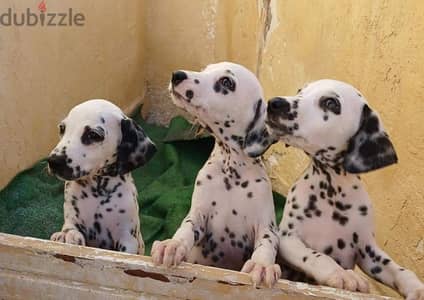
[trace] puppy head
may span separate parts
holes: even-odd
[[[305,86],[296,96],[278,97],[271,99],[268,104],[267,124],[271,133],[284,142],[302,149],[312,157],[330,166],[342,165],[347,172],[354,173],[362,173],[381,168],[397,162],[397,158],[394,148],[385,131],[379,117],[368,105],[365,98],[352,86],[343,82],[332,80],[319,80]]]
[[[263,99],[263,93],[260,83],[252,72],[240,65],[227,62],[208,65],[202,72],[186,71],[177,71],[173,73],[169,88],[174,103],[196,117],[203,126],[211,130],[217,139],[235,149],[240,148],[246,153],[252,155],[258,150],[260,144],[262,148],[267,148],[272,142],[265,128],[266,105]]]
[[[123,175],[142,165],[148,161],[156,151],[156,147],[139,126],[131,119],[125,116],[117,106],[105,100],[89,100],[73,108],[65,119],[59,125],[60,141],[51,153],[48,159],[49,170],[59,178],[65,180],[76,180],[86,176],[98,175],[107,176]]]

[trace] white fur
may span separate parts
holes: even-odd
[[[391,287],[396,289],[408,299],[424,299],[424,285],[412,271],[401,268],[378,246],[374,236],[373,214],[371,201],[359,177],[352,173],[360,173],[377,169],[396,162],[396,156],[393,146],[390,142],[376,113],[369,108],[365,99],[356,89],[345,83],[333,80],[321,80],[309,84],[294,96],[280,97],[290,104],[289,112],[297,116],[291,120],[277,108],[278,99],[269,101],[267,122],[272,133],[285,143],[299,148],[306,152],[312,159],[310,166],[296,182],[289,192],[283,218],[280,225],[280,254],[289,268],[301,271],[318,283],[335,287],[365,292],[369,289],[366,281],[351,270],[357,264],[365,273]],[[319,102],[332,97],[338,99],[341,110],[339,115],[330,111],[324,112]]]
[[[187,78],[178,84],[170,84],[173,102],[196,117],[201,124],[210,129],[216,140],[215,147],[209,159],[197,175],[190,211],[171,240],[153,243],[152,256],[155,263],[167,266],[177,265],[184,260],[189,262],[228,268],[249,273],[254,283],[264,282],[269,285],[274,284],[281,274],[279,266],[274,263],[278,242],[276,232],[274,208],[270,182],[260,159],[250,158],[247,153],[255,152],[256,143],[260,142],[269,145],[268,136],[263,136],[265,111],[262,89],[257,79],[250,71],[239,65],[231,63],[217,63],[200,72],[185,71]],[[234,87],[224,88],[229,79]],[[187,96],[187,90],[192,92],[192,98]],[[225,81],[224,85],[214,86]]]
[[[136,189],[130,171],[147,161],[155,151],[154,145],[134,123],[115,105],[105,100],[90,100],[74,107],[59,126],[64,126],[65,130],[60,141],[49,156],[49,170],[60,179],[66,180],[65,187],[64,217],[65,221],[61,231],[53,234],[50,240],[142,254],[144,253],[144,245],[140,229],[139,212]],[[87,141],[87,133],[90,129],[104,137],[101,141]],[[125,129],[125,135],[139,138],[126,141],[124,137],[124,131],[120,126],[125,123],[130,129]],[[58,158],[66,159],[66,165],[54,165]],[[139,156],[137,162],[131,155]]]

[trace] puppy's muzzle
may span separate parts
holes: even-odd
[[[59,155],[53,154],[47,160],[49,168],[54,175],[56,175],[61,178],[68,180],[72,179],[73,173],[73,169],[68,166],[67,163],[67,157],[64,155]]]
[[[290,111],[290,103],[284,98],[278,97],[276,97],[269,100],[267,109],[267,113],[271,115],[279,115],[283,117],[288,115]]]
[[[187,79],[188,77],[186,73],[182,71],[176,71],[172,73],[172,77],[171,81],[173,86],[175,87],[183,81]]]

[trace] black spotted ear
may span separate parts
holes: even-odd
[[[355,135],[349,140],[348,148],[343,163],[345,170],[350,173],[362,173],[378,169],[397,163],[397,156],[394,147],[387,134],[383,129],[378,116],[370,108],[367,104],[365,104],[362,111],[361,119],[359,128]]]
[[[262,155],[271,145],[277,141],[271,137],[265,125],[266,111],[266,106],[265,102],[260,98],[255,104],[254,109],[254,116],[248,126],[246,130],[246,134],[242,148],[246,154],[252,157],[256,157]]]
[[[155,145],[147,136],[143,130],[136,122],[129,118],[125,118],[121,120],[121,128],[122,138],[117,150],[116,171],[118,175],[122,175],[128,173],[137,168],[143,165],[151,159],[157,150]]]

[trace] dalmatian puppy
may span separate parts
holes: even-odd
[[[250,274],[254,285],[264,282],[271,287],[281,275],[280,267],[274,263],[279,240],[276,227],[271,185],[261,160],[248,157],[256,152],[259,143],[264,147],[268,147],[272,141],[262,133],[266,132],[264,121],[266,110],[262,89],[256,77],[243,66],[227,62],[208,65],[202,72],[180,71],[173,73],[169,89],[174,103],[196,117],[201,124],[210,131],[215,138],[215,146],[208,160],[197,175],[190,211],[172,238],[161,242],[157,241],[152,246],[152,256],[155,264],[169,267],[179,265],[182,261],[242,271]]]
[[[144,244],[140,230],[139,211],[137,197],[137,191],[130,172],[140,166],[144,165],[156,153],[156,147],[143,131],[133,120],[129,118],[115,105],[105,100],[89,100],[73,108],[68,115],[59,125],[61,139],[48,158],[48,167],[51,173],[60,179],[65,181],[64,224],[61,231],[53,234],[51,240],[60,242],[101,248],[137,254],[144,254]]]
[[[366,273],[375,279],[397,290],[408,299],[424,299],[424,285],[413,272],[398,265],[377,245],[374,235],[372,204],[358,174],[382,168],[397,162],[397,158],[394,148],[385,131],[378,115],[369,107],[365,98],[352,86],[335,80],[320,80],[307,85],[295,96],[274,98],[269,101],[268,106],[267,124],[271,133],[285,143],[303,149],[311,158],[311,164],[291,188],[280,227],[280,254],[288,265],[294,270],[300,271],[320,284],[356,291],[368,292],[368,283],[352,270],[356,264]],[[296,273],[291,272],[292,278]]]

